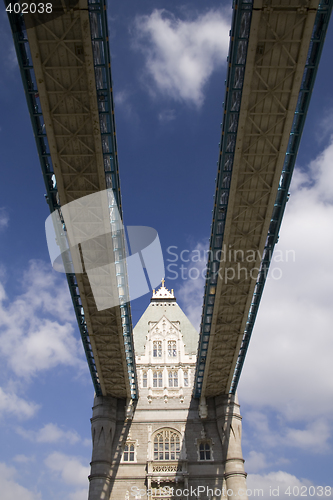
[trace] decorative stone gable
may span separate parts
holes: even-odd
[[[155,337],[160,336],[164,338],[168,336],[173,336],[178,339],[180,335],[179,321],[171,323],[164,315],[159,322],[149,322],[149,326],[151,326],[150,334],[151,338]]]
[[[162,281],[162,286],[156,291],[154,290],[150,305],[146,312],[147,316],[146,329],[146,337],[144,343],[144,355],[138,355],[136,359],[141,395],[145,394],[150,404],[155,399],[162,399],[167,404],[170,398],[176,398],[183,402],[186,395],[190,399],[192,388],[196,358],[193,354],[187,354],[182,332],[183,323],[185,323],[183,313],[177,304],[173,291],[169,291]],[[193,328],[193,335],[198,335]],[[188,321],[186,317],[186,326],[188,329]],[[153,315],[148,314],[148,310]]]

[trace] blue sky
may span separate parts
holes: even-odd
[[[90,424],[93,389],[64,277],[52,271],[47,252],[43,222],[49,214],[44,197],[45,190],[7,18],[3,11],[0,16],[0,141],[1,147],[0,226],[0,482],[3,500],[83,500],[87,498],[89,463],[91,457]],[[190,268],[204,269],[203,254],[209,239],[226,67],[231,6],[210,0],[190,2],[131,0],[109,4],[109,25],[120,173],[125,225],[149,225],[158,231],[167,265],[174,264],[166,273],[166,285],[175,290],[179,303],[197,327],[202,305],[203,279],[189,279]],[[281,269],[281,278],[268,280],[239,387],[243,418],[243,445],[249,488],[279,486],[281,498],[288,486],[332,486],[333,372],[332,306],[333,265],[331,261],[333,206],[333,109],[331,52],[333,44],[332,24],[327,37],[298,158],[296,170],[277,249],[285,257],[287,249],[295,251],[295,260],[273,262],[273,267]],[[134,325],[149,303],[149,294],[132,303]],[[180,256],[185,249],[184,258],[201,252],[200,262],[183,262]]]

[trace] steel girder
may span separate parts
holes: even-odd
[[[85,196],[110,188],[113,192],[115,202],[121,214],[121,205],[112,92],[105,1],[80,1],[74,8],[69,9],[43,23],[36,23],[25,30],[24,18],[10,17],[24,84],[26,88],[29,108],[38,145],[42,136],[42,146],[39,150],[51,212],[57,209],[61,218],[61,206]],[[137,397],[137,389],[130,306],[120,299],[120,306],[98,311],[86,273],[67,275],[71,293],[95,386],[96,393],[122,398]],[[106,237],[104,243],[107,252],[114,253],[112,260],[116,262],[125,258],[125,245],[122,235],[116,235],[113,246]],[[114,292],[118,297],[126,284],[126,269],[119,275],[114,276]],[[85,228],[83,223],[81,229],[84,235]]]
[[[231,38],[225,110],[214,209],[211,240],[196,373],[195,396],[212,396],[235,391],[255,318],[287,197],[285,175],[287,170],[290,178],[292,170],[290,161],[286,170],[286,154],[290,154],[292,127],[294,134],[295,116],[299,111],[304,76],[309,57],[309,47],[318,10],[318,1],[301,2],[297,0],[269,0],[265,2],[255,0],[235,3]],[[277,203],[277,195],[282,186],[285,198]],[[302,127],[298,121],[297,134],[299,138]],[[303,105],[303,123],[307,111]],[[293,155],[295,159],[295,142],[293,138]],[[279,215],[275,212],[279,205]]]

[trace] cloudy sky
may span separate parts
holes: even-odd
[[[90,423],[93,389],[64,277],[52,271],[48,257],[43,223],[49,214],[44,197],[45,190],[6,14],[0,13],[0,140],[1,144],[0,223],[0,472],[1,500],[85,500],[87,496],[89,465],[91,456]],[[151,226],[159,232],[167,268],[166,285],[174,288],[180,304],[196,326],[199,322],[203,291],[203,279],[190,279],[205,267],[204,254],[209,238],[217,160],[231,13],[230,3],[222,4],[212,0],[183,2],[155,0],[112,2],[109,6],[109,23],[120,169],[125,224]],[[331,52],[333,43],[332,25],[327,38],[300,150],[295,174],[273,266],[281,278],[268,280],[239,386],[243,418],[243,448],[249,488],[263,487],[268,498],[270,488],[279,488],[279,497],[288,498],[287,487],[309,492],[309,487],[332,486],[333,374],[332,298],[333,266],[331,259],[333,244],[333,109]],[[149,303],[149,294],[132,303],[133,323],[137,321]],[[292,257],[286,261],[287,250]]]

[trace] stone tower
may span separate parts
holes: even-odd
[[[134,329],[134,338],[139,389],[139,399],[134,405],[130,402],[109,397],[96,397],[93,410],[92,427],[93,450],[91,466],[89,500],[128,500],[132,499],[167,500],[197,498],[204,500],[246,500],[246,482],[241,447],[241,421],[238,402],[233,396],[227,395],[200,401],[192,397],[198,339],[198,334],[176,302],[175,295],[164,287],[164,280],[159,290],[153,292],[150,304]]]

